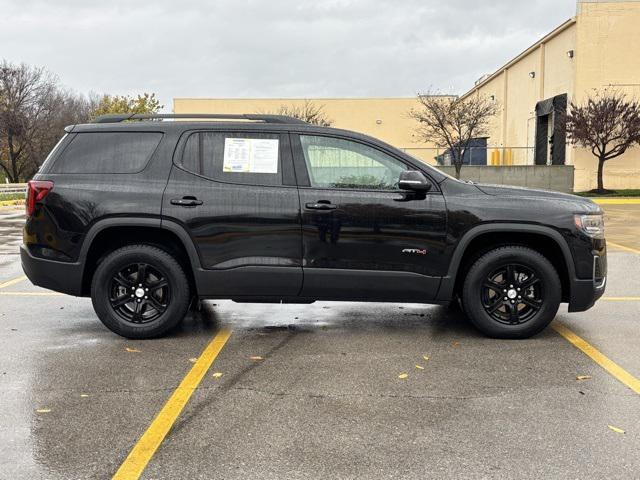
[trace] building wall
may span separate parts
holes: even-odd
[[[542,98],[548,98],[565,93],[570,95],[575,91],[575,77],[577,58],[575,57],[577,24],[573,24],[571,27],[562,31],[544,45],[544,81]],[[574,50],[574,59],[569,58],[568,52]]]
[[[640,100],[640,2],[626,1],[583,1],[578,4],[576,57],[577,65],[575,100],[580,103],[596,90],[609,88],[621,91]],[[640,188],[640,146],[637,146],[622,156],[605,163],[605,188]],[[596,177],[597,161],[589,152],[582,149],[575,149],[576,190],[588,190],[596,187]]]
[[[577,66],[576,57],[576,45],[577,23],[572,23],[570,27],[563,30],[545,43],[542,49],[543,63],[541,67],[543,74],[544,81],[542,86],[541,99],[545,99],[566,93],[570,101],[574,95]],[[568,147],[565,152],[567,164],[572,165],[574,161],[574,148]],[[529,120],[528,127],[532,139],[535,134],[535,120]],[[573,51],[574,58],[569,57],[569,51]]]
[[[571,19],[494,73],[490,78],[482,82],[464,95],[478,94],[493,97],[499,106],[499,114],[492,123],[488,141],[489,146],[498,148],[504,157],[505,150],[509,150],[513,165],[525,165],[534,163],[535,130],[536,126],[535,107],[537,102],[565,92],[570,98],[573,93],[575,62],[567,56],[567,51],[575,49],[575,20]],[[568,151],[567,157],[571,160],[571,152]],[[534,77],[530,75],[533,71]]]
[[[498,112],[496,116],[489,120],[488,145],[496,147],[501,147],[505,146],[504,142],[503,127],[505,124],[506,106],[505,97],[505,83],[506,75],[503,73],[497,75],[485,83],[482,88],[482,94],[493,98],[498,107]]]
[[[640,1],[618,1],[582,0],[577,3],[576,17],[567,21],[463,95],[481,94],[493,97],[499,107],[499,114],[491,120],[488,143],[491,152],[499,155],[500,162],[516,165],[533,164],[533,149],[535,142],[535,106],[538,101],[566,93],[570,101],[581,103],[593,92],[608,87],[623,91],[640,100]],[[402,98],[333,98],[313,99],[314,103],[322,105],[327,116],[334,121],[333,126],[358,131],[379,138],[433,165],[434,157],[443,151],[419,140],[416,133],[417,124],[407,113],[419,104],[414,97]],[[304,99],[200,99],[178,98],[174,100],[174,113],[265,113],[277,111],[281,105],[304,104]],[[640,188],[640,145],[621,157],[607,162],[605,169],[605,188]],[[566,163],[575,166],[575,190],[580,191],[595,188],[597,160],[584,149],[569,146],[566,150]],[[535,72],[535,78],[530,78],[530,72]]]
[[[409,117],[410,110],[420,105],[415,97],[400,97],[398,98],[325,98],[311,99],[315,105],[322,106],[327,117],[333,121],[333,127],[351,130],[367,134],[380,139],[432,164],[437,151],[433,145],[421,142],[416,134],[417,122]],[[281,98],[269,99],[231,99],[175,98],[173,108],[174,113],[274,113],[283,105],[303,105],[306,100]]]
[[[478,94],[494,96],[500,104],[500,115],[492,125],[488,145],[504,147],[530,147],[534,145],[535,125],[535,103],[566,92],[570,101],[580,103],[596,90],[612,87],[640,100],[640,16],[640,1],[607,1],[591,0],[577,2],[576,17],[566,22],[495,72],[491,77],[477,85],[464,95]],[[619,158],[609,161],[605,167],[605,188],[640,188],[640,145]],[[566,163],[575,165],[575,191],[596,188],[597,160],[586,150],[569,146],[566,151]],[[532,163],[532,157],[514,148],[514,164]],[[535,70],[535,78],[531,79],[528,74]],[[573,59],[567,54],[573,50]]]
[[[540,88],[544,76],[539,72],[541,49],[535,49],[532,53],[525,56],[501,75],[506,75],[507,83],[506,106],[506,124],[503,143],[509,147],[533,146],[534,137],[529,135],[528,124],[535,125],[534,120],[529,120],[535,116],[535,103],[541,99]],[[530,72],[534,72],[535,78],[530,78]]]

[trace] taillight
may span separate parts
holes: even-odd
[[[27,216],[33,215],[37,202],[42,201],[52,189],[54,185],[52,181],[34,180],[28,181],[26,205],[26,212]]]

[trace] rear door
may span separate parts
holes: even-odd
[[[302,212],[304,285],[302,295],[306,297],[336,299],[427,301],[435,297],[440,282],[446,226],[446,211],[444,199],[435,181],[429,193],[416,195],[397,188],[400,172],[415,168],[393,154],[366,143],[345,137],[300,134],[292,136]]]
[[[262,131],[203,130],[186,132],[178,143],[171,175],[163,197],[163,221],[176,221],[186,229],[197,248],[202,268],[199,274],[199,295],[206,296],[254,297],[259,296],[294,296],[299,293],[302,283],[301,254],[300,207],[293,169],[289,138],[286,133]]]

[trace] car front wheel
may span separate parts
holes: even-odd
[[[486,335],[497,338],[528,338],[540,332],[552,321],[556,314],[562,297],[561,283],[558,274],[548,259],[536,251],[523,246],[505,246],[490,251],[478,259],[470,268],[464,281],[462,293],[462,301],[465,312],[475,326]]]

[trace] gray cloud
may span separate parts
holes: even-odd
[[[76,90],[117,93],[156,92],[169,110],[172,97],[257,97],[404,96],[429,88],[460,93],[468,89],[479,76],[492,71],[575,13],[575,0],[494,1],[452,0],[377,0],[361,1],[339,0],[310,1],[302,0],[219,0],[215,1],[127,0],[94,1],[78,0],[39,1],[35,0],[0,1],[0,58],[44,66],[58,75],[63,83]]]

